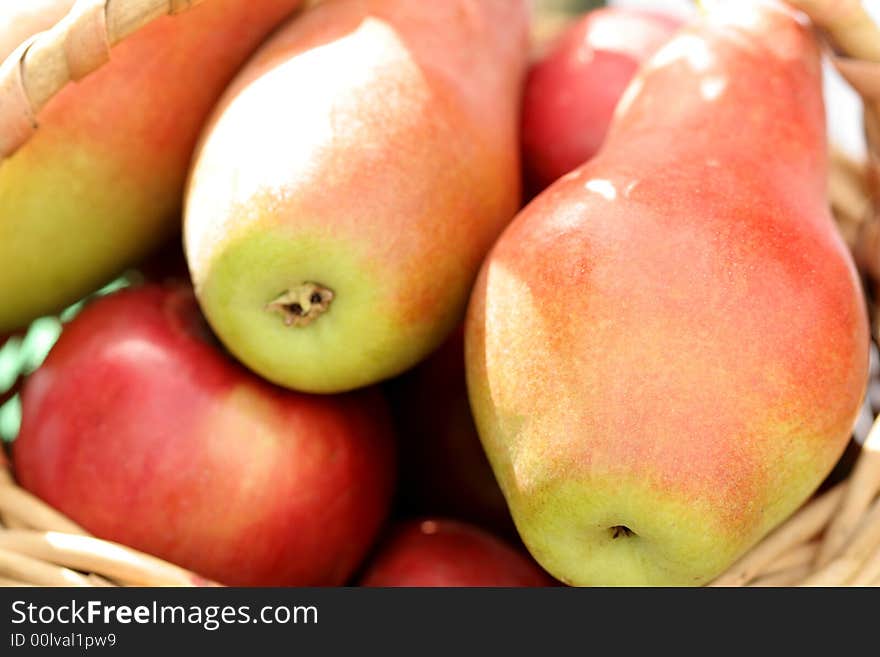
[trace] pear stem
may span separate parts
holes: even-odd
[[[320,284],[312,282],[304,282],[283,292],[264,307],[266,311],[280,315],[286,327],[301,327],[308,326],[327,311],[335,296],[332,290]]]

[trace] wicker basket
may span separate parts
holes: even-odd
[[[177,566],[118,544],[93,538],[84,530],[55,510],[17,485],[5,461],[0,468],[0,586],[71,586],[78,587],[101,586],[204,586],[212,583]]]
[[[880,423],[877,419],[840,482],[818,494],[716,580],[714,586],[880,586]],[[97,539],[16,484],[7,459],[0,452],[0,585],[27,586],[203,586],[215,584],[181,568],[124,546]],[[187,9],[203,0],[80,0],[66,17],[53,28],[28,40],[0,66],[0,159],[11,154],[37,130],[36,114],[67,83],[83,77],[107,60],[111,46],[154,18]],[[864,12],[858,0],[789,0],[808,13],[822,31],[837,68],[864,99],[869,155],[867,163],[856,163],[834,152],[828,185],[832,206],[840,230],[865,276],[876,341],[880,320],[874,300],[880,298],[880,123],[880,31]],[[538,26],[542,38],[548,38],[564,24],[556,17]],[[879,367],[873,367],[875,389],[880,390]]]

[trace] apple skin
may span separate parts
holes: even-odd
[[[430,518],[408,521],[393,528],[362,575],[359,585],[369,587],[535,587],[556,586],[556,582],[533,562],[526,553],[521,553],[486,531],[474,526],[456,520]]]
[[[22,395],[23,413],[21,432],[13,447],[15,474],[22,485],[97,536],[143,550],[227,585],[342,585],[364,558],[388,512],[395,473],[394,440],[386,404],[375,388],[335,397],[310,396],[281,389],[258,379],[221,352],[213,343],[189,287],[149,285],[121,291],[93,302],[68,325],[42,367],[27,379]]]
[[[202,126],[231,78],[268,33],[301,5],[302,0],[211,0],[177,15],[158,18],[111,49],[111,60],[83,79],[62,89],[38,114],[39,130],[26,144],[0,164],[0,296],[0,333],[25,327],[35,318],[57,313],[114,278],[180,230],[182,197],[190,162]],[[22,30],[55,17],[59,6],[44,2],[46,14],[34,17]],[[22,1],[10,13],[33,14],[33,7]]]
[[[573,585],[698,585],[711,581],[809,498],[842,455],[862,403],[867,381],[869,336],[864,297],[852,259],[831,218],[826,192],[827,154],[819,51],[814,36],[778,3],[729,2],[690,25],[645,64],[623,97],[603,149],[594,159],[558,180],[523,210],[497,242],[477,281],[465,329],[468,390],[479,434],[523,540],[537,561],[556,578]]]
[[[669,39],[683,24],[677,17],[632,8],[610,7],[590,11],[566,29],[542,56],[531,65],[525,88],[522,125],[523,162],[528,193],[535,195],[563,175],[594,156],[603,142],[620,97],[641,64]]]
[[[441,3],[406,0],[339,0],[323,3],[279,29],[249,63],[227,91],[206,130],[195,159],[186,198],[184,230],[187,257],[200,304],[215,333],[242,363],[274,383],[306,392],[335,393],[394,377],[427,357],[462,321],[471,287],[486,252],[520,206],[519,108],[527,54],[527,13],[525,0],[447,0]],[[312,316],[308,293],[299,305],[308,314],[309,324],[296,323],[271,302],[308,284],[317,284],[333,293],[326,310]]]
[[[442,515],[472,522],[506,536],[516,534],[506,503],[481,445],[470,409],[465,378],[463,327],[459,327],[441,347],[420,365],[388,383],[386,387],[399,440],[399,484],[398,497],[403,511],[413,515]]]

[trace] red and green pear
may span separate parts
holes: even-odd
[[[179,231],[184,187],[190,160],[202,126],[230,79],[268,33],[301,4],[301,0],[211,0],[173,17],[161,17],[112,48],[110,61],[92,74],[66,87],[38,113],[39,130],[22,148],[0,164],[0,300],[0,333],[24,327],[37,316],[55,313],[105,283]],[[60,4],[49,2],[36,21],[30,3],[17,4],[13,11],[35,21],[20,24],[24,32],[57,16]]]
[[[131,288],[90,302],[66,327],[43,365],[27,379],[22,394],[22,425],[13,449],[15,473],[22,486],[52,505],[93,534],[158,556],[225,585],[319,586],[344,584],[361,564],[385,520],[390,507],[395,474],[395,450],[390,415],[382,395],[374,388],[332,397],[307,395],[280,388],[259,379],[219,349],[202,317],[190,286],[174,285]]]
[[[185,208],[185,244],[198,298],[211,325],[226,347],[253,371],[278,384],[308,392],[332,393],[352,389],[397,375],[433,352],[462,320],[469,293],[484,255],[519,207],[521,192],[518,146],[519,105],[527,50],[526,3],[522,0],[450,0],[443,2],[413,2],[409,0],[339,0],[319,5],[280,30],[252,60],[226,93],[205,134],[194,164]]]
[[[826,191],[827,161],[819,47],[809,28],[779,2],[727,2],[683,30],[648,61],[625,92],[603,149],[593,160],[561,178],[527,206],[498,241],[479,277],[465,326],[469,394],[480,436],[522,538],[537,561],[556,578],[573,585],[697,585],[709,582],[806,501],[830,471],[845,448],[866,388],[869,337],[865,303],[853,262],[831,219]]]

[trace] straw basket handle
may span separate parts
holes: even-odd
[[[13,153],[29,139],[37,129],[36,116],[49,100],[71,81],[78,81],[110,59],[110,48],[132,33],[161,16],[177,14],[203,2],[203,0],[78,0],[67,15],[53,27],[26,40],[0,65],[0,161]]]

